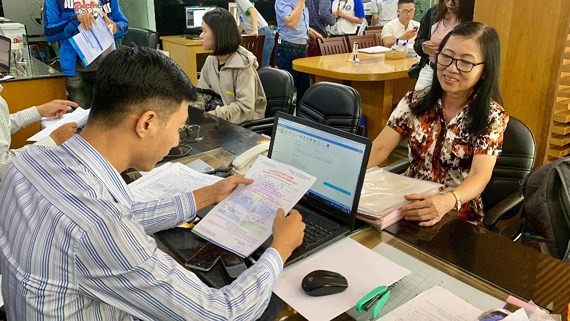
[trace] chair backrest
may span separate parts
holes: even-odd
[[[376,35],[379,44],[378,45],[382,46],[383,44],[381,36],[382,30],[380,26],[380,29],[367,29],[364,31],[364,35]]]
[[[265,35],[260,35],[256,36],[250,35],[242,35],[242,43],[241,45],[246,49],[253,53],[256,56],[259,67],[261,65],[263,54],[263,47],[264,43]]]
[[[523,182],[533,167],[535,156],[535,140],[533,135],[529,128],[519,120],[511,116],[504,134],[502,151],[497,160],[490,180],[485,189],[481,195],[483,202],[485,211],[487,211],[506,197],[516,192],[522,192]]]
[[[296,115],[299,117],[320,123],[352,133],[358,133],[360,129],[359,123],[361,114],[361,98],[358,92],[351,87],[342,84],[327,82],[319,82],[310,87],[303,96],[297,108]]]
[[[365,34],[367,35],[357,36],[348,36],[347,39],[348,42],[347,45],[350,49],[354,43],[355,42],[357,42],[360,49],[362,48],[366,48],[370,47],[379,46],[380,44],[376,35],[372,34]]]
[[[122,41],[122,45],[133,47],[133,46],[153,48],[154,49],[158,49],[159,43],[159,34],[155,31],[148,29],[141,28],[129,27],[127,32],[124,37]]]
[[[272,117],[279,111],[286,112],[284,113],[292,114],[294,109],[292,101],[292,97],[294,88],[294,81],[292,76],[288,71],[269,67],[264,67],[257,70],[267,99],[267,105],[265,113],[265,117]]]
[[[323,41],[318,39],[318,44],[322,55],[330,55],[335,54],[348,53],[349,49],[346,45],[345,41],[343,37],[333,37],[331,38],[327,38]]]
[[[381,31],[383,28],[383,26],[368,26],[366,29],[366,31],[379,30]]]

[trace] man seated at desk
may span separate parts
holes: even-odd
[[[274,242],[253,267],[242,274],[233,284],[218,290],[207,287],[193,274],[157,248],[155,241],[148,234],[193,220],[197,210],[223,199],[239,184],[248,184],[252,181],[236,175],[213,185],[166,199],[144,203],[136,203],[119,173],[130,167],[148,171],[180,141],[178,131],[186,123],[189,103],[195,98],[194,91],[187,77],[172,60],[152,49],[123,47],[108,56],[97,73],[93,104],[87,124],[83,131],[56,149],[36,149],[25,151],[13,160],[0,187],[0,202],[5,210],[0,217],[2,288],[8,320],[130,320],[134,317],[146,320],[254,319],[260,316],[267,305],[274,285],[285,260],[302,241],[304,227],[299,212],[293,211],[286,219],[282,210],[278,211],[273,227]]]

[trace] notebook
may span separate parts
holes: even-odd
[[[5,75],[9,74],[10,70],[10,64],[11,46],[11,42],[10,38],[0,35],[0,74]]]
[[[346,132],[321,124],[299,118],[288,114],[278,113],[275,119],[271,143],[269,148],[268,157],[275,160],[296,167],[314,176],[318,179],[295,207],[302,215],[306,225],[304,243],[294,251],[286,263],[291,264],[314,253],[351,233],[354,227],[359,200],[371,146],[371,142],[367,138]]]

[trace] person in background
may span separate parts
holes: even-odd
[[[293,77],[296,88],[296,104],[298,105],[304,94],[310,85],[310,79],[308,74],[295,71],[292,67],[292,61],[296,59],[306,57],[307,55],[307,46],[309,37],[317,39],[323,39],[323,36],[309,27],[309,15],[307,7],[305,5],[305,0],[275,0],[275,8],[279,37],[277,49],[277,65],[279,69],[287,70]]]
[[[426,12],[421,21],[420,28],[414,46],[414,50],[421,58],[419,63],[421,68],[415,87],[416,91],[431,85],[435,67],[435,53],[441,41],[454,27],[463,22],[472,21],[474,6],[474,0],[439,0],[437,4]]]
[[[492,28],[476,22],[467,22],[457,26],[444,37],[435,53],[436,71],[432,86],[418,91],[409,92],[400,102],[392,113],[386,126],[373,142],[368,167],[376,166],[386,159],[392,150],[404,139],[408,139],[410,166],[404,175],[445,184],[446,193],[431,195],[404,195],[410,203],[400,209],[405,219],[418,222],[422,226],[433,226],[448,212],[455,210],[460,218],[482,225],[484,214],[480,195],[489,181],[498,155],[501,151],[504,132],[510,117],[500,105],[502,100],[499,90],[498,81],[500,58],[500,45],[498,33]]]
[[[332,14],[336,19],[335,24],[329,28],[332,35],[338,36],[343,35],[355,35],[357,32],[358,26],[363,23],[365,15],[364,8],[362,0],[332,0],[332,6],[331,4]]]
[[[310,27],[323,37],[326,37],[327,33],[327,28],[335,24],[336,20],[331,11],[331,0],[309,0],[307,3],[308,13],[309,11],[309,17]],[[308,41],[308,56],[320,56],[321,54],[319,46],[317,40],[314,38],[310,38]]]
[[[13,114],[9,113],[7,102],[0,96],[0,181],[2,180],[9,164],[16,154],[32,146],[40,145],[53,147],[61,144],[67,140],[75,134],[77,130],[77,124],[73,122],[63,125],[53,131],[49,136],[42,139],[32,145],[28,145],[16,150],[10,150],[11,140],[11,135],[33,123],[41,121],[41,117],[57,117],[61,116],[68,111],[70,107],[77,107],[76,103],[65,100],[54,100],[38,106],[31,107]],[[0,93],[3,87],[0,84]]]
[[[262,62],[258,62],[263,67],[269,66],[271,55],[275,42],[273,32],[269,27],[266,21],[256,9],[252,3],[248,0],[236,0],[237,10],[238,8],[240,26],[247,34],[257,36],[260,34],[265,36],[263,48],[263,55]]]
[[[93,105],[85,128],[61,146],[53,149],[41,148],[28,149],[14,158],[0,186],[0,203],[5,210],[0,217],[0,260],[2,271],[2,288],[8,320],[214,320],[254,320],[259,318],[269,301],[273,288],[286,260],[303,239],[304,227],[299,212],[293,210],[286,218],[282,208],[277,211],[273,224],[273,242],[257,262],[228,286],[218,289],[208,287],[194,274],[158,248],[151,234],[195,219],[197,210],[222,200],[240,184],[249,184],[253,181],[240,176],[233,176],[197,190],[150,202],[136,202],[119,173],[130,167],[149,172],[179,141],[179,130],[186,124],[189,104],[195,97],[194,89],[180,67],[158,51],[148,48],[133,48],[124,46],[110,54],[103,62],[96,75]]]
[[[201,37],[203,49],[214,51],[207,58],[201,71],[201,76],[196,87],[204,89],[210,89],[221,96],[224,105],[207,112],[236,124],[246,121],[265,117],[266,97],[257,71],[258,63],[254,54],[240,46],[241,36],[234,18],[228,11],[222,8],[217,8],[207,12],[203,17]]]
[[[383,46],[390,48],[397,42],[404,42],[408,44],[413,44],[418,30],[420,26],[419,22],[413,20],[415,9],[414,0],[398,0],[398,11],[399,18],[392,20],[383,27],[381,36],[382,38]]]
[[[397,11],[398,4],[398,0],[371,0],[371,26],[383,26],[389,22],[393,20],[398,18]]]
[[[90,108],[92,100],[94,75],[103,58],[113,50],[113,45],[88,66],[84,66],[69,40],[79,32],[78,25],[82,25],[87,31],[91,29],[96,19],[104,19],[106,24],[112,32],[115,39],[115,47],[119,47],[118,40],[123,38],[128,28],[128,22],[121,10],[119,0],[83,0],[79,1],[61,0],[44,0],[44,37],[49,42],[60,42],[59,49],[60,64],[65,80],[69,99],[77,103],[83,108]]]

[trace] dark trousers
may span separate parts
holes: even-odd
[[[277,51],[277,65],[279,69],[287,70],[293,77],[296,88],[297,97],[296,100],[296,105],[298,106],[304,94],[310,85],[310,80],[308,74],[295,71],[292,67],[292,61],[298,58],[302,58],[307,56],[307,50],[306,46],[299,46],[283,42],[278,44]]]

